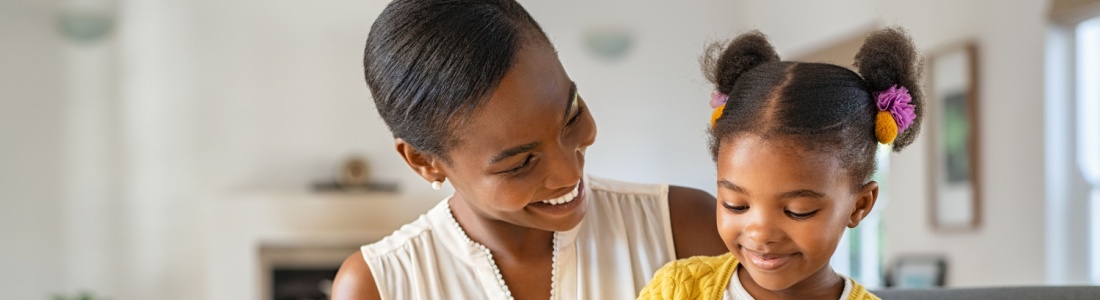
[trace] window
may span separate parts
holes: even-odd
[[[888,204],[888,191],[889,185],[885,180],[889,170],[889,155],[892,149],[888,146],[880,145],[876,155],[878,167],[872,179],[879,183],[880,188],[879,197],[875,207],[865,220],[857,227],[846,231],[830,262],[836,272],[846,275],[870,289],[883,287],[883,276],[882,260],[884,229],[881,219],[881,213]]]
[[[1093,18],[1078,25],[1075,33],[1076,55],[1076,121],[1076,164],[1088,186],[1089,224],[1089,258],[1090,263],[1089,272],[1090,281],[1094,284],[1100,284],[1100,18]]]
[[[1046,159],[1046,248],[1047,283],[1052,284],[1100,284],[1100,16],[1091,19],[1054,25],[1048,33],[1046,65],[1045,145]]]

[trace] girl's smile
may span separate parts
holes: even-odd
[[[800,253],[780,253],[764,251],[755,251],[741,246],[741,256],[748,258],[743,263],[750,263],[758,269],[762,271],[769,272],[778,270],[788,265],[788,263],[797,258]]]

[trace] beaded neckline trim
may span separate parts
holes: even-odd
[[[451,223],[465,241],[468,244],[478,249],[484,253],[488,259],[490,265],[496,276],[499,285],[505,293],[507,299],[514,300],[510,290],[503,278],[502,274],[494,259],[490,250],[483,245],[470,239],[454,217],[449,203],[450,199],[446,203],[446,211]],[[559,240],[559,233],[555,231],[553,239],[551,280],[551,295],[550,299],[555,299],[555,284],[557,269],[558,246]]]

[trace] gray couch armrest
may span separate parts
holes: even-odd
[[[1063,299],[1067,300],[1074,299],[1088,299],[1093,300],[1100,299],[1100,286],[1025,286],[1021,287],[960,288],[950,289],[888,289],[871,291],[877,296],[885,300],[922,300],[945,299],[993,299],[1002,300]]]

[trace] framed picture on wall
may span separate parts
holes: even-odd
[[[933,53],[929,60],[926,122],[929,122],[930,165],[929,174],[932,227],[945,231],[961,231],[974,230],[979,226],[981,218],[981,205],[979,155],[979,105],[977,64],[978,60],[978,47],[974,42],[968,42]]]

